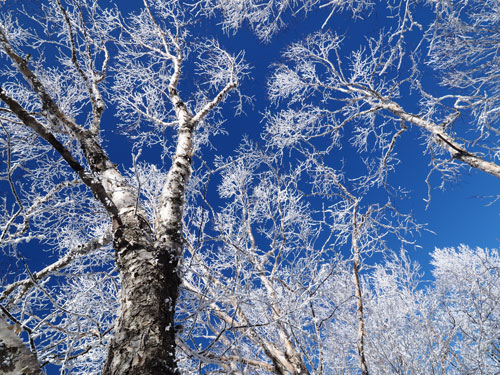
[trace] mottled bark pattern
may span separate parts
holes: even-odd
[[[176,115],[178,135],[176,151],[158,202],[158,215],[154,224],[147,221],[145,213],[139,202],[137,189],[128,182],[109,158],[100,141],[99,134],[101,117],[105,107],[100,91],[99,84],[104,78],[109,55],[104,47],[105,60],[101,74],[84,70],[78,58],[72,21],[61,2],[57,0],[57,10],[63,17],[72,51],[71,62],[87,87],[93,115],[90,128],[80,125],[58,104],[35,71],[31,70],[28,58],[23,58],[10,43],[6,33],[0,28],[0,46],[39,99],[41,107],[40,115],[34,116],[0,86],[0,98],[17,117],[52,146],[85,183],[107,211],[113,224],[113,242],[121,281],[120,308],[102,375],[161,375],[176,374],[174,316],[180,280],[177,268],[183,252],[182,222],[185,188],[191,173],[194,131],[198,123],[223,100],[227,93],[237,87],[236,69],[231,74],[231,78],[215,97],[203,106],[198,113],[192,114],[179,95],[177,87],[181,74],[181,66],[183,61],[181,33],[166,33],[160,28],[146,2],[145,7],[164,48],[160,55],[171,62],[173,70],[169,83],[168,96]],[[80,162],[57,138],[61,134],[66,134],[78,141],[85,158],[85,163]]]
[[[176,262],[172,262],[169,249],[154,246],[155,242],[151,230],[145,221],[135,220],[116,228],[114,245],[117,252],[117,261],[120,271],[122,290],[121,288],[120,314],[115,326],[115,332],[109,349],[107,362],[103,371],[104,375],[124,375],[128,374],[155,375],[177,374],[175,360],[175,336],[173,326],[173,304],[169,302],[176,300],[179,280],[175,271]]]
[[[102,375],[125,375],[129,374],[154,375],[163,375],[178,374],[175,358],[175,346],[174,315],[180,281],[177,269],[179,260],[182,256],[183,243],[182,236],[182,216],[185,188],[191,172],[191,164],[193,127],[189,121],[191,117],[182,104],[179,106],[186,116],[186,122],[179,126],[177,147],[159,203],[159,213],[154,233],[146,221],[134,216],[130,219],[122,219],[123,224],[116,228],[114,246],[117,252],[117,263],[120,270],[122,291],[120,304],[121,308],[119,318],[115,326],[115,333],[109,349],[107,361]]]
[[[15,332],[16,328],[12,325],[8,325],[5,321],[3,316],[0,313],[0,374],[9,375],[41,375],[42,373],[39,364],[35,355],[25,346],[24,342],[19,338]]]

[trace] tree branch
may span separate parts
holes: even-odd
[[[85,244],[76,247],[69,250],[67,254],[50,265],[37,272],[32,273],[31,277],[15,282],[5,287],[3,291],[0,295],[0,302],[4,300],[13,292],[18,288],[23,288],[16,294],[16,299],[21,298],[34,284],[34,282],[40,281],[54,272],[60,270],[71,263],[71,262],[79,257],[90,253],[111,243],[114,238],[110,230],[102,236],[91,240]]]
[[[90,189],[94,195],[104,206],[110,215],[118,224],[121,223],[118,209],[110,198],[106,190],[100,181],[88,173],[73,156],[67,148],[63,145],[41,124],[22,107],[17,101],[9,96],[0,85],[0,100],[6,103],[11,110],[24,124],[32,129],[45,140],[60,154],[70,167],[79,175],[81,179]]]
[[[474,168],[481,170],[498,178],[500,178],[500,165],[485,160],[480,157],[469,152],[452,137],[446,133],[443,128],[437,125],[432,122],[421,117],[404,111],[398,104],[388,99],[382,98],[377,105],[384,109],[388,110],[405,121],[406,121],[426,130],[439,140],[440,143],[445,147],[452,157],[465,163]]]

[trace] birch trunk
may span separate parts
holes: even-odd
[[[364,342],[366,334],[365,329],[363,300],[362,295],[361,281],[359,276],[360,266],[360,252],[358,242],[360,228],[363,224],[363,218],[359,224],[357,216],[358,216],[357,210],[358,206],[357,200],[354,206],[353,217],[352,247],[353,255],[353,273],[355,285],[355,294],[357,302],[357,346],[361,372],[362,375],[369,375],[365,354],[365,344]]]
[[[188,142],[188,147],[181,147],[183,151],[179,161],[176,154],[165,190],[165,201],[173,204],[166,204],[162,212],[177,212],[167,220],[163,220],[161,227],[163,232],[162,236],[155,236],[140,207],[136,207],[136,193],[119,172],[100,145],[88,132],[82,133],[80,143],[95,178],[91,177],[62,144],[0,88],[0,99],[7,103],[20,120],[49,142],[79,175],[107,210],[113,222],[114,234],[114,244],[121,282],[120,310],[113,337],[108,352],[108,358],[103,371],[103,375],[142,374],[146,375],[161,374],[176,374],[175,353],[174,316],[175,303],[178,293],[179,279],[176,268],[182,248],[182,207],[185,185],[190,173],[192,142]],[[192,126],[187,137],[191,140]],[[185,131],[181,130],[179,140]]]
[[[134,218],[130,224],[126,222],[116,230],[114,245],[117,252],[117,261],[120,271],[122,289],[120,302],[121,310],[115,329],[103,375],[125,375],[129,374],[154,375],[163,375],[178,374],[175,356],[175,342],[174,315],[180,282],[177,267],[183,251],[182,222],[185,188],[191,172],[194,126],[191,121],[191,116],[182,102],[178,102],[179,117],[181,121],[178,132],[177,147],[159,202],[159,213],[154,232],[146,222]]]
[[[116,229],[114,242],[121,279],[121,295],[119,316],[115,326],[115,332],[109,348],[107,361],[102,373],[106,375],[119,375],[134,374],[155,375],[176,374],[174,333],[173,328],[173,306],[167,302],[176,297],[179,282],[177,276],[172,271],[173,264],[169,263],[170,259],[168,249],[156,247],[152,231],[147,223],[135,220]]]
[[[179,96],[177,86],[180,78],[183,59],[184,35],[180,28],[183,23],[178,17],[183,13],[176,3],[150,7],[145,0],[144,5],[153,33],[162,46],[161,50],[155,48],[149,49],[150,35],[144,44],[137,39],[138,33],[132,32],[130,40],[123,42],[124,51],[132,45],[127,61],[135,60],[138,46],[146,47],[147,52],[171,64],[172,69],[167,95],[178,120],[167,126],[178,126],[177,148],[158,203],[158,215],[156,223],[150,223],[139,201],[138,193],[109,158],[101,142],[100,135],[101,117],[105,107],[99,87],[106,76],[109,55],[98,31],[98,42],[92,39],[93,28],[87,30],[81,8],[87,9],[84,4],[78,7],[81,18],[77,26],[60,0],[50,6],[61,18],[54,18],[67,33],[60,46],[67,45],[69,54],[65,60],[86,86],[92,112],[90,125],[82,125],[59,102],[53,88],[31,66],[29,58],[20,53],[15,43],[11,44],[7,30],[0,24],[0,47],[24,79],[39,102],[40,113],[32,113],[4,87],[0,87],[0,99],[19,120],[52,146],[80,178],[106,210],[112,223],[116,262],[121,279],[120,304],[102,375],[159,375],[178,374],[175,356],[174,316],[180,281],[178,265],[183,253],[183,208],[186,185],[191,173],[191,163],[193,152],[193,138],[196,125],[206,117],[210,111],[223,101],[228,92],[237,87],[240,58],[231,56],[219,48],[217,43],[213,44],[222,66],[220,71],[229,77],[217,94],[196,113],[192,114]],[[64,145],[61,135],[66,135],[79,142],[84,158],[80,158]],[[153,14],[157,10],[161,19],[169,19],[173,30],[163,29],[163,22],[158,23]],[[130,30],[117,19],[126,35]],[[139,17],[141,29],[145,20]],[[101,73],[97,68],[102,65]]]

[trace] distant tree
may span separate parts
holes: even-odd
[[[391,205],[366,204],[365,199],[350,198],[340,184],[328,187],[324,178],[323,189],[329,188],[330,196],[317,194],[321,186],[317,179],[308,191],[305,182],[311,177],[305,163],[298,163],[296,169],[288,170],[282,153],[271,154],[246,141],[232,158],[219,161],[218,168],[223,172],[219,192],[226,202],[219,210],[209,205],[188,216],[198,221],[197,230],[188,236],[183,275],[182,297],[178,306],[178,335],[180,368],[186,373],[202,372],[276,374],[347,374],[372,373],[425,374],[434,372],[456,374],[496,373],[499,368],[499,332],[498,322],[500,262],[497,250],[472,249],[466,246],[455,249],[437,249],[431,254],[435,282],[424,281],[418,266],[409,259],[406,251],[393,252],[388,245],[397,237],[406,248],[408,233],[421,229],[407,216],[398,214]],[[371,266],[366,260],[376,252],[385,260]],[[319,210],[314,209],[319,196],[323,204]],[[350,250],[350,256],[341,256],[341,250]]]
[[[421,278],[415,265],[411,264],[406,256],[398,254],[383,265],[379,265],[366,281],[370,286],[365,300],[367,307],[367,360],[373,373],[418,374],[436,373],[457,374],[486,374],[499,372],[499,329],[498,325],[499,285],[499,259],[497,250],[473,249],[461,245],[458,249],[437,249],[432,253],[435,279],[429,286],[419,286]]]
[[[422,291],[417,288],[419,278],[403,254],[362,277],[359,273],[360,255],[355,245],[370,249],[370,240],[357,238],[357,227],[366,217],[356,210],[372,190],[382,187],[392,193],[405,193],[392,185],[391,175],[398,163],[397,145],[409,126],[417,126],[425,140],[424,153],[429,154],[431,167],[427,180],[430,200],[431,174],[441,173],[443,183],[457,176],[464,165],[499,177],[497,128],[498,116],[498,63],[498,2],[452,2],[428,1],[436,20],[424,24],[416,16],[422,11],[414,1],[389,1],[388,14],[392,24],[349,55],[343,52],[343,38],[329,31],[320,31],[290,46],[283,55],[285,62],[277,65],[269,83],[269,96],[279,107],[266,113],[266,129],[263,136],[267,147],[279,149],[283,158],[277,165],[288,164],[290,159],[298,163],[290,176],[306,175],[312,190],[305,192],[304,181],[293,183],[302,203],[312,196],[322,200],[322,217],[331,214],[332,238],[352,243],[352,262],[354,281],[342,294],[358,302],[356,306],[351,305],[351,323],[344,336],[338,332],[323,336],[323,331],[315,340],[317,347],[305,345],[300,339],[307,337],[307,317],[290,322],[291,313],[272,319],[273,307],[286,305],[285,300],[295,300],[289,295],[281,302],[276,301],[277,290],[300,291],[274,275],[275,267],[256,255],[247,267],[235,265],[229,276],[222,275],[229,285],[239,285],[237,277],[249,283],[254,265],[260,265],[261,269],[253,272],[261,277],[273,276],[280,286],[264,297],[270,307],[267,318],[256,318],[255,328],[263,321],[268,330],[278,321],[283,322],[274,334],[276,344],[282,336],[280,355],[268,351],[262,338],[258,344],[275,367],[269,370],[279,373],[331,373],[335,371],[315,355],[322,352],[321,358],[342,358],[339,372],[368,373],[369,367],[373,373],[479,373],[497,371],[495,330],[485,346],[480,345],[481,335],[473,324],[466,324],[473,338],[468,342],[450,326],[450,320],[440,309],[452,305],[451,301],[439,297],[443,279],[438,279],[435,286]],[[268,40],[280,26],[285,13],[298,3],[271,1],[237,3],[229,2],[209,2],[213,8],[223,11],[227,30],[235,30],[247,21],[260,39]],[[229,166],[235,176],[242,172],[245,182],[232,183],[230,188],[242,190],[233,193],[243,214],[237,219],[225,217],[222,222],[251,227],[236,231],[238,247],[243,254],[267,253],[256,245],[250,223],[254,223],[258,233],[273,233],[272,227],[283,219],[271,219],[272,225],[262,224],[262,217],[281,211],[271,207],[251,218],[252,205],[258,206],[260,190],[254,193],[248,190],[259,173],[234,169],[230,161]],[[241,301],[227,290],[235,315],[209,331],[216,341],[196,353],[207,353],[228,334],[235,340],[225,338],[225,343],[241,342],[234,333],[241,321],[237,311],[246,303],[255,308],[251,302]],[[366,167],[353,176],[346,176],[341,165],[336,168],[328,163],[349,141],[363,159]],[[322,339],[344,337],[340,346],[348,355],[332,352],[324,356]],[[443,78],[442,85],[450,89],[450,94],[432,95],[435,85],[428,86],[423,77],[432,74]],[[307,275],[317,275],[322,263],[316,259],[316,270],[304,267],[312,263],[303,251],[291,258],[307,270]],[[304,11],[317,6],[352,6],[357,2],[304,2]],[[398,236],[413,226],[400,226],[394,221],[380,225]],[[212,290],[208,279],[199,278],[200,285],[195,293],[205,296]],[[473,347],[479,366],[462,365]],[[258,360],[242,355],[241,366],[258,366]],[[454,123],[461,116],[470,126],[466,129],[454,128]],[[360,366],[353,366],[353,345],[356,341]],[[347,218],[342,234],[333,216]],[[499,299],[489,292],[488,303],[498,309]],[[497,319],[488,312],[482,324],[490,326]],[[464,254],[447,253],[447,261],[451,263]],[[215,364],[229,359],[206,354]],[[208,311],[223,310],[222,303],[208,306]],[[321,225],[322,221],[304,217],[301,221]],[[279,358],[292,359],[301,366],[294,367]],[[418,104],[406,109],[408,97]],[[366,213],[380,206],[367,204]],[[307,316],[313,320],[315,310],[312,306]],[[249,236],[248,248],[240,244]],[[353,323],[354,310],[358,315],[358,323]],[[277,185],[267,179],[263,186]],[[278,197],[263,201],[282,202]],[[335,316],[331,314],[331,324],[336,325]],[[283,234],[279,237],[286,243],[287,236]],[[357,1],[359,7],[368,5]],[[302,294],[301,301],[309,300]]]
[[[397,213],[391,205],[368,204],[351,194],[335,177],[335,171],[323,165],[310,154],[310,159],[304,161],[296,154],[289,159],[279,151],[274,155],[246,141],[234,156],[226,160],[219,160],[218,168],[222,176],[219,192],[225,203],[221,210],[208,205],[205,215],[191,215],[214,225],[201,232],[195,232],[188,239],[183,286],[178,318],[183,327],[179,340],[184,353],[182,362],[188,374],[200,369],[220,368],[223,373],[271,373],[310,374],[335,373],[335,368],[357,372],[360,367],[363,373],[368,373],[365,349],[365,318],[363,314],[363,291],[360,270],[366,268],[361,257],[388,251],[387,241],[391,237],[399,238],[420,228],[408,217]],[[340,249],[347,249],[351,255],[342,258]],[[316,209],[318,198],[322,203],[322,209]],[[293,163],[291,168],[285,160]]]

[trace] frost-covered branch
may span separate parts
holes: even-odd
[[[108,232],[102,237],[94,239],[83,245],[70,249],[66,255],[60,258],[55,262],[39,271],[32,273],[31,277],[21,280],[15,282],[2,288],[3,290],[0,296],[0,302],[4,300],[19,287],[22,290],[17,291],[15,299],[17,300],[21,299],[26,292],[34,285],[34,282],[38,282],[67,266],[74,260],[80,256],[89,254],[96,250],[109,244],[112,242],[112,237],[111,232]]]
[[[0,98],[18,117],[24,124],[32,129],[52,146],[65,160],[68,164],[79,176],[82,180],[91,190],[109,212],[112,218],[118,219],[118,210],[113,201],[109,198],[106,190],[102,184],[92,177],[74,157],[67,148],[58,141],[50,131],[49,131],[32,116],[15,100],[7,94],[3,87],[0,87]]]
[[[221,12],[223,20],[222,25],[226,32],[234,32],[240,28],[244,22],[248,22],[258,38],[264,41],[269,42],[278,31],[286,26],[288,18],[301,13],[305,14],[317,8],[331,12],[325,14],[323,27],[327,24],[333,13],[345,11],[349,11],[354,18],[361,17],[364,11],[368,11],[373,7],[373,2],[369,0],[304,0],[302,1],[292,0],[197,0],[192,2],[192,7],[200,13],[212,15],[216,12]]]
[[[327,33],[317,33],[308,37],[305,41],[293,44],[285,53],[290,63],[278,66],[270,83],[269,90],[271,98],[276,101],[288,100],[289,110],[282,112],[282,118],[276,116],[269,121],[273,142],[290,145],[290,132],[284,127],[291,127],[295,118],[307,116],[311,120],[300,128],[294,127],[301,137],[318,138],[330,132],[332,138],[348,123],[352,123],[356,134],[353,144],[361,150],[367,150],[369,135],[375,136],[376,140],[371,147],[382,147],[381,165],[386,172],[381,173],[380,167],[371,179],[382,181],[386,181],[386,173],[392,168],[387,161],[398,161],[389,155],[394,149],[394,142],[402,133],[400,129],[389,139],[384,129],[387,123],[396,123],[396,119],[417,126],[427,134],[427,147],[441,153],[446,152],[451,158],[500,178],[500,166],[493,160],[489,161],[470,149],[476,146],[477,140],[472,139],[466,143],[452,131],[450,124],[457,118],[459,111],[467,109],[464,105],[473,99],[469,97],[434,98],[434,106],[451,99],[456,101],[446,117],[440,119],[433,115],[434,107],[424,108],[421,113],[415,115],[398,104],[400,87],[405,84],[405,78],[398,82],[396,78],[385,78],[378,81],[374,79],[379,75],[391,74],[384,66],[393,57],[387,57],[385,47],[389,52],[396,48],[392,46],[384,47],[383,43],[390,43],[391,37],[387,41],[383,38],[370,44],[368,51],[360,50],[354,53],[351,58],[351,75],[346,77],[340,67],[348,63],[339,57],[341,47],[339,38]],[[417,75],[413,72],[407,80],[421,89]],[[308,104],[318,96],[322,100],[321,104]],[[429,102],[431,97],[421,90],[424,95],[423,104]],[[330,131],[323,124],[329,120],[333,124]],[[300,103],[302,110],[294,109]],[[279,133],[275,130],[279,124],[280,128]],[[337,106],[341,109],[329,109]]]

